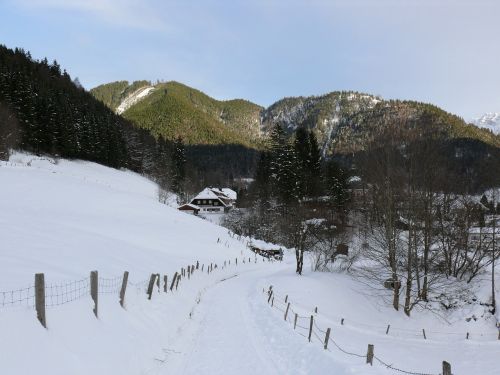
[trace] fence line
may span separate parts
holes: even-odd
[[[314,315],[309,316],[301,316],[290,306],[291,315],[294,315],[294,319],[286,317],[285,318],[286,323],[291,324],[296,333],[302,336],[310,341],[317,342],[323,345],[324,349],[332,352],[328,347],[329,343],[333,344],[336,349],[344,354],[358,358],[365,359],[368,364],[373,365],[373,358],[378,363],[390,370],[409,375],[451,375],[451,368],[450,364],[444,361],[442,362],[443,369],[443,373],[428,373],[411,371],[405,370],[395,366],[394,364],[390,364],[374,354],[374,346],[369,343],[367,354],[359,354],[346,349],[333,339],[330,333],[330,328],[323,329],[314,317]],[[274,303],[267,302],[272,309],[282,312],[284,311],[278,306],[280,302],[278,297],[280,296],[271,286],[267,292],[267,296],[273,295],[274,299]],[[307,320],[311,322],[310,327],[305,327],[295,322],[298,320]],[[306,335],[296,329],[299,328],[309,333]],[[286,298],[288,302],[291,299]]]
[[[17,307],[33,309],[37,311],[37,318],[43,326],[47,329],[46,309],[67,304],[83,298],[91,297],[94,302],[93,312],[98,318],[98,295],[116,295],[119,303],[123,308],[126,297],[127,285],[135,287],[138,293],[147,293],[152,279],[151,292],[157,289],[159,294],[162,290],[166,294],[178,289],[181,280],[190,280],[196,271],[206,269],[206,273],[210,274],[215,271],[224,269],[231,264],[229,259],[219,266],[216,262],[208,263],[206,268],[204,264],[200,265],[199,261],[181,268],[181,270],[176,272],[169,289],[167,285],[169,278],[165,275],[154,273],[147,279],[135,283],[128,280],[129,273],[125,271],[123,275],[107,278],[98,276],[97,271],[92,271],[88,277],[77,280],[58,283],[46,284],[44,274],[35,274],[35,284],[27,287],[6,291],[0,291],[0,310]],[[238,264],[237,259],[232,265],[238,269]],[[240,263],[247,263],[243,256]],[[249,260],[247,264],[253,264]]]
[[[341,326],[356,328],[364,327],[372,330],[372,333],[387,335],[393,337],[401,337],[424,338],[422,330],[418,330],[394,327],[391,323],[386,326],[378,326],[346,319],[342,317],[334,315],[329,315],[328,319],[334,318],[338,320]],[[424,330],[428,338],[436,339],[436,337],[429,337],[429,334],[444,336],[451,336],[464,339],[462,340],[471,340],[479,342],[484,342],[500,340],[500,326],[498,332],[481,332],[467,331],[463,333],[455,332],[448,332],[429,330]],[[285,304],[285,300],[290,301],[290,295],[285,295],[278,293],[273,289],[274,304]],[[483,337],[487,340],[479,340],[478,337]],[[396,335],[397,332],[403,333],[403,335]],[[445,340],[437,340],[441,342]],[[304,317],[308,319],[310,317]]]

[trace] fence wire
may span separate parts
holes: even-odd
[[[323,345],[326,339],[326,330],[322,329],[314,318],[312,327],[304,327],[298,323],[294,326],[307,331],[307,335],[297,330],[294,331],[304,338],[309,339],[309,332],[311,328],[311,341],[317,341]],[[440,375],[442,374],[431,373],[417,372],[400,369],[392,364],[390,364],[375,355],[372,357],[380,364],[388,369],[404,374],[413,375]],[[365,359],[367,358],[367,354],[359,354],[347,350],[340,345],[330,336],[328,338],[328,342],[334,345],[336,349],[337,349],[344,354],[355,357]],[[290,306],[290,311],[297,316],[297,322],[300,320],[306,320],[310,322],[311,317],[303,316],[298,315]],[[293,326],[295,322],[295,316],[292,320],[289,314],[285,321]],[[270,304],[271,307],[281,312],[285,313],[280,307],[276,306],[276,299],[273,305]],[[277,295],[273,290],[273,294],[276,298]],[[331,352],[330,348],[326,349]],[[323,335],[323,338],[320,336]]]
[[[0,291],[0,307],[5,308],[19,306],[34,308],[35,304],[35,290],[34,286],[30,286],[25,288],[15,290],[7,291]]]
[[[75,281],[71,281],[63,284],[51,284],[45,286],[45,306],[49,308],[51,307],[63,305],[74,301],[90,295],[90,278],[88,277],[83,279]]]

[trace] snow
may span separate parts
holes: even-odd
[[[454,374],[497,374],[500,346],[493,320],[481,319],[481,305],[473,305],[458,311],[440,314],[426,310],[415,310],[410,319],[381,302],[366,285],[347,274],[311,272],[307,258],[303,276],[294,273],[294,253],[286,250],[283,262],[265,262],[247,249],[247,238],[238,239],[226,229],[158,202],[156,184],[130,171],[119,171],[87,162],[48,159],[17,153],[7,162],[0,162],[0,291],[32,286],[34,273],[44,271],[47,285],[86,278],[91,270],[98,270],[100,277],[119,281],[124,270],[130,271],[124,310],[118,303],[118,296],[112,293],[99,295],[99,319],[93,315],[91,299],[87,296],[69,303],[47,308],[48,330],[38,323],[33,308],[22,306],[3,307],[0,298],[0,374],[104,374],[223,374],[390,374],[395,373],[377,362],[368,367],[364,359],[345,354],[332,345],[326,351],[315,335],[311,343],[283,317],[284,298],[287,294],[291,308],[307,320],[313,314],[319,329],[332,328],[332,338],[346,350],[364,355],[368,343],[375,345],[375,354],[388,363],[406,370],[436,374],[441,373],[441,360],[450,361]],[[168,274],[170,282],[175,271],[199,260],[205,268],[180,281],[179,290],[165,293],[155,290],[151,301],[146,298],[145,287],[151,273]],[[271,284],[275,293],[274,308],[268,304],[266,291]],[[205,271],[208,263],[218,263],[218,268],[210,274]],[[474,284],[478,295],[488,292]],[[426,341],[421,334],[422,327],[427,331]],[[390,334],[384,334],[389,323]],[[465,320],[474,315],[479,319]]]
[[[494,134],[500,135],[500,113],[496,113],[492,112],[493,113],[487,113],[480,117],[472,120],[472,123],[476,125],[477,126],[491,130]]]
[[[127,110],[129,108],[138,102],[143,99],[152,92],[155,88],[152,86],[145,86],[147,87],[142,87],[138,89],[129,95],[123,100],[117,108],[116,111],[117,114],[121,114]]]
[[[196,199],[219,199],[219,197],[213,192],[211,188],[205,188],[205,189],[193,198],[193,200]]]
[[[237,198],[237,192],[229,188],[224,188],[220,189],[228,198],[232,200],[236,200]]]

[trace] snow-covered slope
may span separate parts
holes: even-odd
[[[496,113],[492,112],[491,113],[487,113],[480,117],[473,120],[472,122],[477,126],[491,130],[494,134],[500,135],[500,113]]]
[[[154,86],[145,86],[147,87],[142,87],[138,89],[125,98],[116,109],[116,113],[121,114],[124,112],[133,105],[135,104],[144,98],[154,90]]]
[[[326,351],[321,344],[326,327],[332,328],[332,338],[347,351],[364,355],[368,343],[375,344],[375,355],[398,368],[438,375],[442,360],[450,361],[454,374],[497,374],[500,343],[492,323],[482,320],[467,322],[458,315],[440,316],[429,311],[417,312],[410,318],[381,303],[366,286],[344,274],[312,273],[307,265],[303,276],[294,275],[294,254],[286,253],[283,263],[255,262],[253,253],[249,253],[244,240],[239,240],[225,229],[157,202],[157,185],[129,171],[120,171],[86,162],[45,159],[16,153],[9,162],[0,162],[0,374],[94,375],[227,374],[369,374],[394,374],[376,360],[373,367],[366,365],[364,359],[341,352],[332,343]],[[183,278],[177,291],[165,293],[155,290],[151,302],[146,298],[145,287],[151,273],[167,274],[170,281],[174,272],[198,260],[206,269],[196,271],[190,279]],[[45,272],[47,291],[47,330],[40,325],[23,289],[32,285],[35,272]],[[54,287],[68,281],[87,280],[90,270],[98,270],[101,284],[114,292],[99,294],[99,320],[93,314],[91,300],[83,282],[83,296],[79,295],[80,282]],[[124,310],[120,307],[115,289],[124,270],[130,271]],[[295,331],[292,323],[284,321],[284,298],[287,294],[293,310],[302,315]],[[317,326],[311,343],[303,336],[312,313]],[[272,309],[264,291],[271,284],[276,292]],[[218,263],[218,269],[209,275],[206,271],[208,263]],[[426,328],[427,340],[422,337],[421,328]],[[389,323],[391,327],[389,334],[384,333]],[[470,340],[465,339],[466,332],[470,332]]]

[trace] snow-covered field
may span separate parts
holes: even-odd
[[[440,374],[443,359],[451,362],[453,374],[497,374],[500,345],[493,323],[484,319],[466,322],[464,317],[477,312],[465,311],[442,317],[429,312],[417,312],[410,318],[379,303],[367,288],[347,275],[312,273],[307,266],[303,277],[294,275],[294,256],[286,253],[284,262],[255,262],[244,241],[231,236],[226,229],[158,203],[156,185],[132,172],[115,170],[87,162],[61,160],[56,164],[52,160],[14,153],[9,162],[0,163],[0,292],[32,286],[35,273],[44,271],[47,285],[88,278],[90,270],[99,270],[99,276],[118,282],[124,270],[130,271],[125,310],[120,307],[116,293],[99,295],[99,319],[94,318],[90,296],[47,309],[47,331],[38,323],[34,310],[25,304],[1,307],[11,296],[0,293],[0,374],[319,374],[397,374],[376,361],[372,367],[365,364],[365,359],[345,354],[331,344],[326,352],[316,336],[309,344],[302,328],[293,329],[293,324],[283,320],[284,296],[288,295],[292,310],[305,317],[313,314],[319,329],[332,328],[332,339],[347,351],[364,355],[368,344],[375,344],[375,355],[398,368],[420,373]],[[166,293],[155,291],[151,301],[146,299],[145,284],[152,272],[168,275],[170,280],[175,271],[197,261],[201,264],[218,263],[218,269],[210,274],[197,270],[189,280],[182,280],[177,291]],[[268,305],[266,291],[271,284],[276,292],[274,308]],[[308,321],[299,319],[299,326],[307,326]],[[426,329],[427,339],[422,338],[421,329]],[[231,265],[221,266],[231,258]],[[466,332],[470,332],[470,340],[465,339]],[[389,323],[389,335],[384,334]]]

